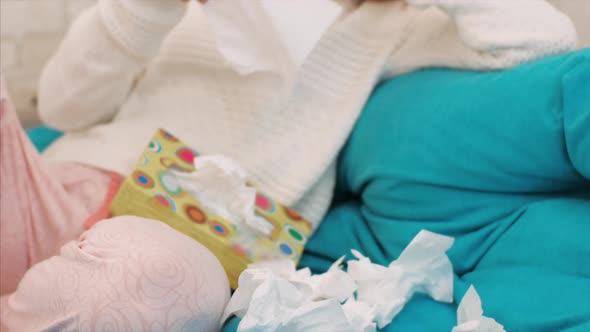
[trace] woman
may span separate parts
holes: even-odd
[[[382,79],[427,66],[443,66],[485,70],[505,68],[551,54],[567,51],[575,46],[576,34],[569,19],[541,0],[502,1],[472,0],[342,1],[346,13],[325,34],[300,68],[296,67],[285,97],[281,77],[263,71],[242,77],[226,66],[216,47],[200,5],[176,0],[101,0],[77,19],[57,52],[44,70],[39,89],[39,113],[44,122],[67,133],[49,149],[42,160],[35,154],[5,100],[2,107],[2,197],[2,325],[10,330],[91,330],[101,327],[111,330],[216,330],[228,293],[227,281],[219,264],[207,250],[160,223],[126,216],[93,224],[104,217],[121,177],[127,173],[157,127],[165,128],[204,153],[225,154],[239,161],[248,173],[251,182],[261,190],[301,212],[316,228],[330,203],[334,181],[336,155],[349,134],[372,88]],[[89,231],[63,247],[60,255],[49,259],[63,244],[80,236],[85,221]],[[202,279],[208,287],[197,287]]]

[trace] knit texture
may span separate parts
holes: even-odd
[[[97,6],[88,10],[75,22],[58,51],[44,70],[39,91],[40,116],[48,125],[67,131],[66,135],[48,149],[45,155],[53,160],[77,161],[127,175],[156,128],[165,128],[205,154],[225,154],[239,161],[247,171],[251,182],[263,192],[298,210],[317,227],[331,201],[335,176],[336,156],[346,140],[374,86],[381,80],[397,74],[429,66],[443,66],[472,69],[500,69],[572,49],[576,42],[576,33],[570,20],[542,0],[497,1],[481,0],[422,0],[366,2],[350,11],[330,28],[286,87],[277,75],[270,73],[256,73],[241,77],[227,66],[217,50],[200,5],[169,0],[101,0]]]

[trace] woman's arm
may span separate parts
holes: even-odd
[[[393,75],[425,67],[447,67],[486,70],[506,68],[548,55],[561,53],[575,48],[577,40],[576,31],[570,19],[543,0],[407,0],[411,10],[424,9],[415,16],[414,30],[402,48],[393,54],[389,60],[388,71]]]
[[[98,4],[84,12],[73,24],[57,52],[45,67],[41,77],[39,89],[39,115],[47,125],[63,130],[73,130],[110,120],[127,97],[135,80],[145,68],[147,64],[157,53],[163,39],[182,17],[186,7],[183,2],[172,0],[100,0]]]

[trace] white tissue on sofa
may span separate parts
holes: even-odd
[[[453,238],[425,231],[421,231],[397,259],[387,267],[372,263],[369,259],[357,252],[353,251],[358,260],[348,261],[348,272],[344,272],[341,267],[344,258],[337,260],[326,273],[313,276],[308,268],[296,270],[294,262],[289,260],[272,261],[250,265],[248,269],[241,274],[238,288],[232,297],[225,311],[224,320],[233,315],[243,318],[238,328],[238,332],[281,331],[296,331],[300,332],[323,331],[348,331],[375,332],[378,325],[381,329],[391,322],[416,292],[428,294],[437,301],[452,302],[453,284],[453,272],[451,263],[445,253],[453,243]]]

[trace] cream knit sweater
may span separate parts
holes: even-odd
[[[45,156],[53,160],[81,162],[127,175],[157,127],[165,128],[205,154],[226,154],[239,161],[248,172],[251,182],[267,194],[298,210],[317,226],[330,204],[334,184],[336,156],[352,129],[372,89],[379,80],[429,65],[484,70],[505,68],[543,56],[572,49],[576,43],[576,33],[569,19],[542,0],[421,0],[366,2],[350,11],[330,28],[297,72],[287,98],[281,96],[279,76],[262,73],[240,76],[226,66],[216,48],[200,5],[193,3],[188,5],[178,0],[100,0],[97,5],[83,13],[73,25],[59,49],[45,69],[40,83],[39,96],[40,117],[50,126],[66,131],[66,135],[50,147]]]

